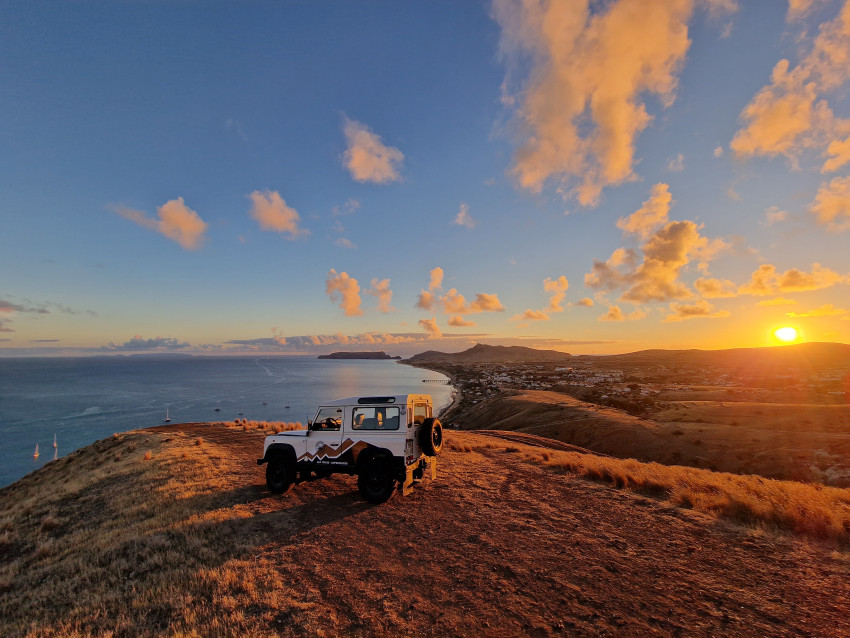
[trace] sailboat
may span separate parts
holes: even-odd
[[[166,411],[166,416],[164,420],[166,423],[170,422],[171,420],[169,416],[168,407]]]
[[[56,448],[58,447],[57,443],[56,434],[54,434],[54,436],[53,447]]]
[[[34,460],[35,459],[39,457],[39,448],[38,444],[36,444],[35,449],[33,456]]]

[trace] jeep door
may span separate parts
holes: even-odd
[[[342,439],[343,407],[321,407],[318,412],[310,427],[310,432],[307,442],[307,456],[311,459],[320,460],[324,458],[331,459],[339,456]]]

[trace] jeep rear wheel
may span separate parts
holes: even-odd
[[[366,463],[358,474],[358,487],[360,492],[364,499],[373,504],[380,504],[386,502],[392,495],[396,487],[396,481],[387,463],[375,460]]]
[[[281,494],[287,491],[295,479],[295,469],[292,463],[282,456],[277,456],[269,459],[266,469],[266,479],[268,488],[272,493]]]
[[[441,450],[443,446],[443,429],[439,420],[435,418],[428,418],[422,424],[420,432],[420,447],[427,456],[436,456]]]

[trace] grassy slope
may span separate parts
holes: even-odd
[[[786,406],[734,403],[705,406],[682,402],[656,420],[642,419],[616,409],[583,402],[561,393],[531,390],[510,392],[486,400],[452,419],[466,429],[498,429],[523,431],[559,440],[618,457],[713,469],[727,472],[756,474],[773,478],[812,481],[842,487],[850,485],[850,432],[848,406]],[[723,415],[724,423],[712,410]]]
[[[514,444],[480,434],[452,433],[436,483],[427,481],[411,495],[374,508],[361,502],[349,477],[338,477],[298,486],[282,498],[272,497],[263,487],[261,470],[251,463],[263,438],[259,429],[198,425],[170,431],[138,431],[106,439],[50,464],[0,492],[0,635],[174,634],[433,634],[558,633],[715,631],[731,635],[850,631],[850,561],[845,553],[769,533],[774,527],[847,545],[850,534],[850,491],[727,475],[689,468],[674,468],[546,449],[534,437]],[[753,524],[758,534],[716,525],[723,518]],[[581,481],[578,476],[626,488],[623,492]],[[629,494],[630,490],[652,494],[652,500]],[[670,509],[672,503],[702,512]],[[784,600],[800,601],[792,610]]]

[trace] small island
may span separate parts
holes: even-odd
[[[354,359],[383,360],[401,360],[400,356],[391,357],[382,351],[378,352],[335,352],[330,354],[318,356],[318,359],[341,359],[350,360]]]

